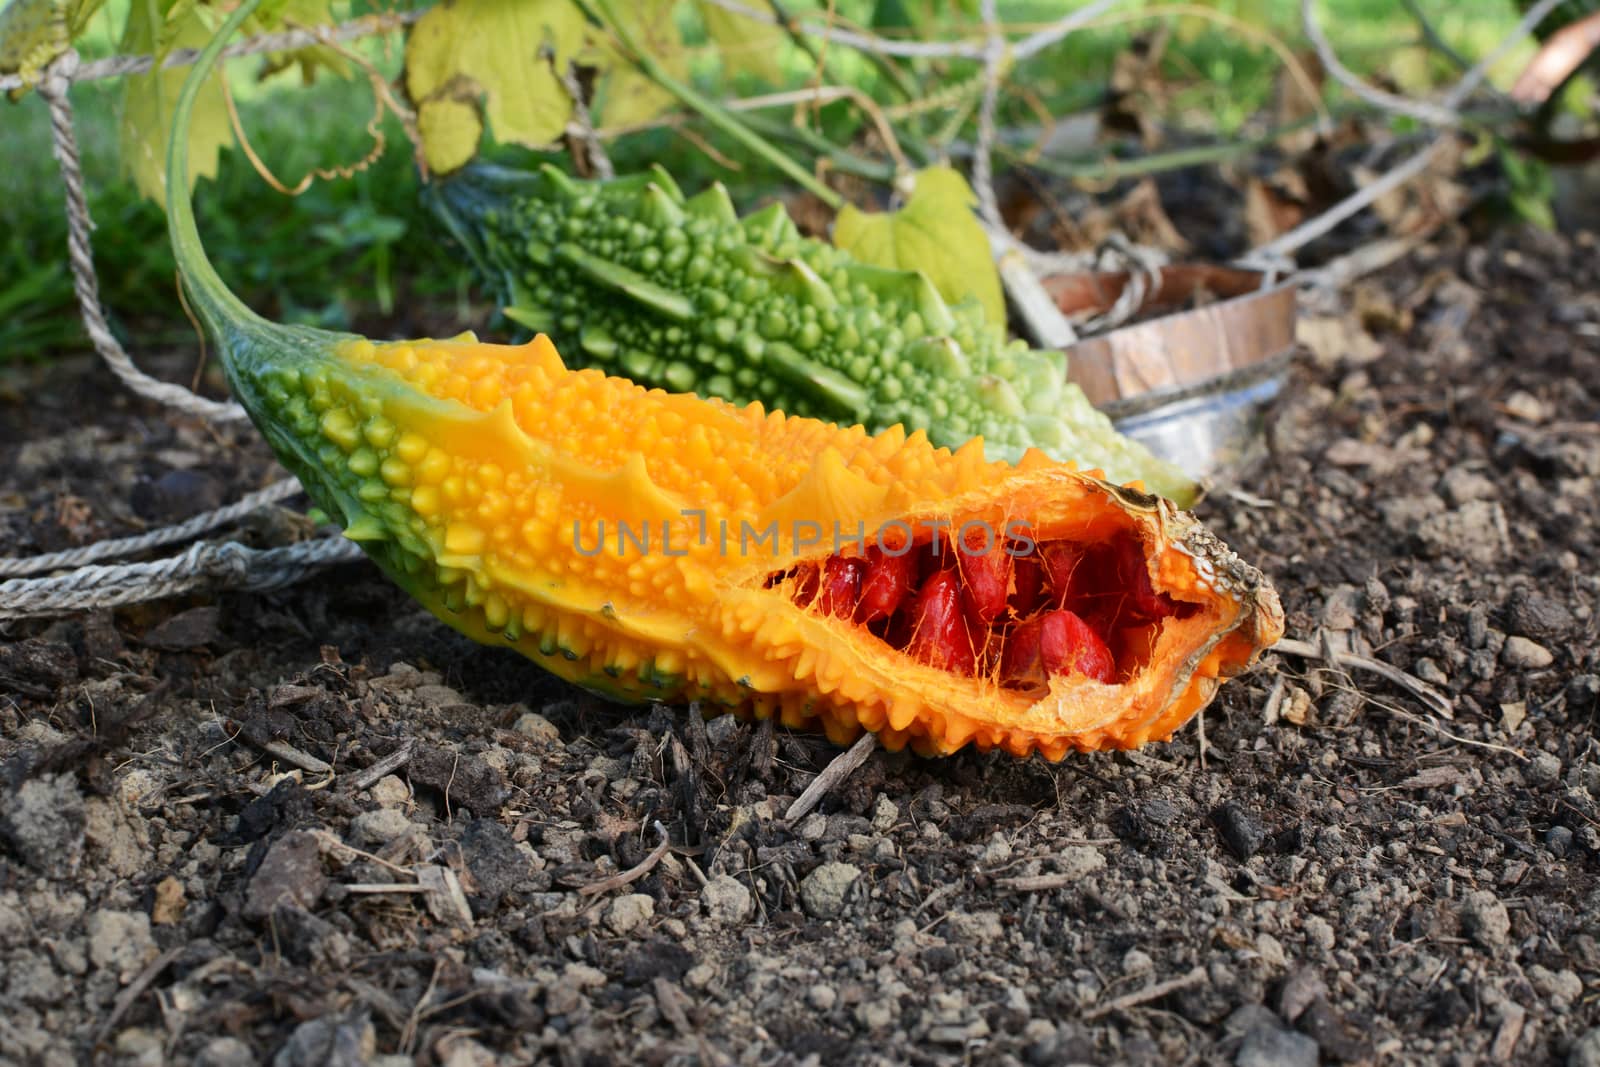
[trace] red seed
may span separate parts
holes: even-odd
[[[911,589],[916,575],[916,554],[919,550],[910,546],[898,556],[886,552],[877,545],[868,546],[865,555],[866,573],[861,583],[859,601],[856,607],[855,618],[857,622],[869,623],[892,616]]]
[[[1001,658],[1000,679],[1003,684],[1028,688],[1041,687],[1046,683],[1040,648],[1043,623],[1042,617],[1036,617],[1017,624],[1005,638]]]
[[[1042,618],[1040,654],[1044,669],[1050,674],[1080,673],[1103,683],[1113,683],[1116,677],[1116,663],[1107,645],[1088,623],[1071,611],[1059,610],[1046,613]]]
[[[1125,608],[1128,613],[1142,620],[1153,621],[1175,614],[1176,606],[1169,596],[1155,593],[1142,549],[1136,540],[1130,537],[1115,542],[1113,548],[1116,571],[1122,591],[1126,594]]]
[[[1009,605],[1014,618],[1027,618],[1044,602],[1045,574],[1038,555],[1035,551],[1012,558],[1015,590],[1010,595]]]
[[[910,606],[909,619],[910,632],[905,651],[914,659],[955,673],[971,673],[975,665],[975,658],[965,619],[960,608],[960,583],[955,571],[944,570],[937,573],[924,583]]]
[[[802,606],[809,606],[815,599],[818,589],[818,565],[809,561],[798,565],[791,573],[795,584],[794,601]]]
[[[1048,592],[1048,602],[1058,607],[1067,605],[1080,606],[1097,592],[1094,579],[1099,569],[1094,555],[1073,544],[1057,542],[1040,546],[1039,559],[1045,575]]]
[[[863,579],[869,570],[865,559],[837,556],[832,556],[825,562],[822,575],[820,607],[824,614],[845,618],[851,615],[857,604]]]
[[[962,602],[970,620],[978,627],[985,627],[1005,610],[1012,576],[1012,559],[1000,546],[991,546],[988,551],[971,553],[963,552],[958,555]]]
[[[1019,624],[1008,635],[1002,659],[1000,679],[1005,684],[1031,688],[1045,685],[1048,677],[1079,672],[1102,683],[1113,683],[1116,677],[1115,660],[1106,644],[1088,623],[1071,611],[1052,610]]]

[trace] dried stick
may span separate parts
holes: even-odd
[[[1083,1021],[1089,1021],[1114,1012],[1120,1011],[1155,1000],[1174,992],[1208,982],[1207,971],[1202,967],[1196,967],[1183,976],[1150,985],[1091,1009],[1082,1015]]]
[[[1354,653],[1340,652],[1303,641],[1286,638],[1273,645],[1271,650],[1293,656],[1327,661],[1338,667],[1346,667],[1375,673],[1407,691],[1434,712],[1447,719],[1454,719],[1453,706],[1449,699],[1437,690],[1409,674],[1381,661]]]
[[[835,758],[812,782],[786,812],[785,819],[790,822],[796,821],[811,812],[828,792],[845,779],[863,764],[877,745],[876,734],[866,733],[847,750]]]
[[[657,847],[641,862],[629,870],[582,887],[578,891],[581,896],[592,896],[625,886],[641,878],[652,870],[662,859],[670,847],[670,839],[668,833],[659,820],[654,822],[654,827],[661,836],[661,840]]]
[[[358,792],[369,788],[381,779],[408,763],[412,757],[416,743],[414,738],[407,738],[396,750],[362,771],[346,780],[351,791]]]

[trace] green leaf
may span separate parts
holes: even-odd
[[[287,26],[299,28],[334,25],[337,21],[331,9],[331,0],[265,0],[251,21],[250,33],[270,32]],[[352,76],[351,64],[337,49],[324,45],[313,45],[301,49],[269,54],[267,63],[261,74],[262,78],[294,66],[300,67],[303,85],[313,84],[318,68],[324,68],[341,79],[348,79]]]
[[[52,61],[66,51],[73,41],[83,30],[94,13],[102,6],[103,0],[13,0],[0,13],[0,74],[17,74],[23,79],[26,87],[32,87]],[[19,98],[24,89],[11,93],[13,98]]]
[[[642,72],[608,39],[595,41],[595,63],[606,70],[596,88],[595,111],[606,126],[628,126],[649,121],[667,110],[676,100],[672,93]],[[628,9],[629,27],[635,40],[673,77],[683,80],[688,78],[688,53],[673,14],[675,0],[636,0]]]
[[[572,0],[441,0],[414,25],[406,46],[406,83],[409,96],[418,106],[425,156],[431,167],[439,163],[460,165],[462,145],[478,143],[465,102],[479,103],[497,141],[542,149],[560,137],[573,112],[572,101],[556,75],[583,47],[586,23]]]
[[[734,13],[705,0],[698,0],[697,6],[708,35],[717,46],[725,73],[729,78],[745,72],[772,84],[781,84],[784,79],[782,66],[778,60],[778,54],[787,37],[782,28]]]
[[[124,81],[119,131],[123,165],[132,176],[142,196],[164,202],[166,177],[164,147],[170,129],[173,106],[188,73],[188,67],[160,69],[159,61],[175,48],[201,48],[209,42],[213,33],[194,0],[133,0],[119,50],[123,55],[153,54],[158,66],[145,74],[129,75]],[[200,176],[215,177],[220,150],[234,141],[221,89],[221,73],[210,75],[197,98],[188,134],[190,171],[185,180],[190,188]]]
[[[977,200],[962,174],[949,167],[934,167],[918,172],[910,199],[902,210],[890,213],[867,213],[848,205],[841,210],[834,224],[834,244],[861,261],[872,265],[923,272],[946,300],[956,304],[969,297],[978,299],[990,322],[1003,326],[1006,320],[1003,292],[986,235],[971,208]]]

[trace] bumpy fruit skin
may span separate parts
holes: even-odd
[[[564,678],[623,700],[701,700],[707,709],[777,717],[794,726],[819,726],[838,742],[874,730],[888,747],[947,754],[969,743],[1057,759],[1073,748],[1129,747],[1169,736],[1282,631],[1282,612],[1271,586],[1171,503],[1028,451],[1016,464],[987,462],[977,440],[954,453],[895,428],[882,434],[645,388],[594,370],[570,371],[544,336],[520,346],[481,344],[471,337],[386,343],[271,323],[253,314],[228,291],[203,254],[188,198],[176,182],[169,192],[169,221],[181,274],[241,404],[310,494],[390,576],[445,622],[477,640],[515,648]],[[1117,685],[1074,675],[1051,678],[1043,698],[1006,689],[990,673],[955,673],[918,661],[846,615],[795,602],[778,572],[824,572],[836,535],[973,521],[1004,529],[1020,521],[1042,539],[1094,542],[1133,537],[1142,548],[1152,588],[1186,607],[1148,632]],[[198,61],[176,107],[168,173],[185,172],[185,125],[197,83],[254,2],[242,5]]]
[[[661,168],[609,181],[576,181],[548,164],[533,173],[476,163],[427,193],[436,213],[464,246],[514,322],[551,336],[570,359],[655,386],[880,430],[896,425],[926,430],[934,444],[955,448],[981,435],[989,459],[1017,461],[1029,447],[1104,470],[1115,482],[1141,480],[1154,492],[1187,504],[1196,487],[1182,472],[1121,435],[1066,376],[1064,355],[1007,341],[1002,324],[989,323],[976,299],[950,307],[922,273],[863,265],[830,244],[803,238],[779,203],[739,220],[720,184],[688,199]]]

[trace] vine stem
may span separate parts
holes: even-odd
[[[731,137],[753,153],[770,163],[835,211],[846,205],[844,199],[785,153],[757,134],[723,107],[666,72],[647,51],[639,46],[625,20],[616,16],[611,9],[610,0],[575,0],[588,16],[611,30],[630,53],[640,71],[700,115],[715,128]]]

